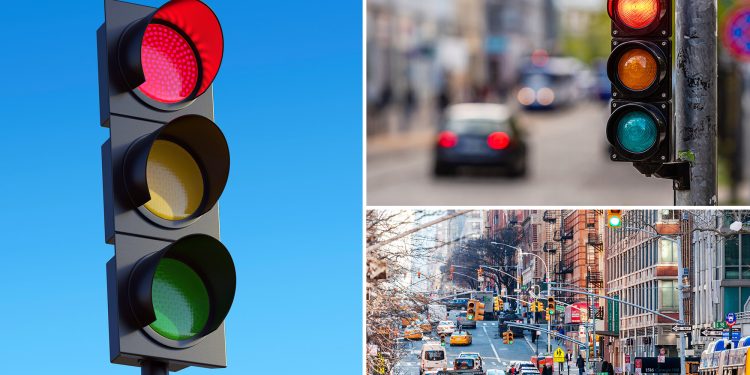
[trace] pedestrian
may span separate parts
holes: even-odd
[[[511,365],[511,366],[508,372],[509,372],[509,375],[516,375],[516,370],[515,365]]]
[[[606,373],[607,371],[608,375],[614,375],[615,373],[614,368],[612,363],[608,363],[608,367]]]
[[[582,356],[579,355],[577,360],[576,363],[577,366],[579,370],[579,375],[583,375],[585,371],[585,361]]]
[[[544,367],[543,371],[541,375],[553,375],[553,372],[551,366],[548,365],[550,364],[545,364]]]

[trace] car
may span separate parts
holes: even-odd
[[[516,114],[510,107],[502,104],[488,103],[463,103],[452,105],[446,109],[444,119],[437,137],[434,152],[434,173],[437,177],[455,175],[460,166],[500,167],[506,175],[520,177],[527,173],[527,148],[523,133],[519,127]]]
[[[450,339],[450,345],[470,345],[472,342],[472,337],[469,332],[462,330],[458,330],[460,331],[455,331],[451,334]]]
[[[447,334],[451,334],[454,332],[455,328],[455,323],[452,321],[440,321],[437,326],[436,330],[439,335]]]
[[[454,370],[471,370],[475,369],[476,364],[474,359],[470,358],[456,358],[454,361]]]
[[[510,329],[516,339],[517,338],[524,337],[524,329],[519,327],[514,327],[506,325],[508,322],[523,323],[523,319],[518,315],[514,313],[510,312],[502,315],[498,318],[498,334],[501,335],[510,328]]]
[[[410,340],[420,340],[423,338],[423,334],[422,329],[418,326],[413,325],[408,327],[407,327],[404,332],[404,338]]]
[[[458,327],[465,328],[476,328],[476,321],[472,320],[468,320],[466,317],[466,312],[461,312],[456,319],[456,323]]]
[[[422,329],[423,333],[428,333],[432,331],[432,327],[431,323],[425,320],[421,320],[416,323]]]
[[[483,368],[483,362],[482,358],[480,354],[476,352],[461,352],[458,357],[459,358],[470,358],[475,360],[475,365],[474,369],[477,369],[482,370]]]
[[[441,344],[440,342],[435,342],[431,341],[424,344],[419,355],[420,361],[420,375],[425,375],[426,371],[440,370],[448,367],[447,355],[446,350]]]

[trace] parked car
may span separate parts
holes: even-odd
[[[439,176],[455,175],[459,166],[471,166],[499,167],[505,173],[511,176],[519,177],[525,175],[527,171],[526,143],[522,132],[518,127],[516,115],[508,106],[490,103],[465,103],[451,106],[446,109],[445,119],[437,138],[434,155],[434,175]]]

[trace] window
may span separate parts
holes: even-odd
[[[665,239],[661,239],[659,245],[659,252],[658,263],[678,263],[678,252],[679,250],[676,243],[672,241]]]
[[[425,354],[425,359],[431,361],[439,361],[445,359],[444,351],[438,350],[433,350],[431,351],[426,351]]]
[[[661,309],[678,309],[678,301],[676,285],[677,281],[673,280],[661,280],[658,282],[659,288],[659,293],[658,297],[660,302],[659,307]]]
[[[724,277],[727,279],[750,279],[750,235],[742,235],[741,239],[737,236],[732,238],[728,238],[725,242],[725,246],[724,261],[725,265],[724,270]]]

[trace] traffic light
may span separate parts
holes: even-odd
[[[454,267],[452,264],[450,267],[449,281],[450,279],[452,282],[453,278],[454,271]]]
[[[483,321],[484,319],[485,308],[485,304],[481,302],[477,302],[476,305],[476,313],[474,319],[476,321]]]
[[[530,311],[535,313],[536,312],[538,311],[536,302],[531,302],[530,305]]]
[[[418,278],[421,278],[421,272],[418,272],[417,274]]]
[[[481,278],[483,275],[483,269],[481,268],[480,267],[477,271],[478,279],[482,279]]]
[[[547,308],[548,314],[553,315],[555,314],[555,301],[554,297],[550,296],[549,298],[548,296],[548,301]]]
[[[523,277],[524,276],[520,275],[518,277],[518,286],[520,289],[522,285],[523,287]]]
[[[110,0],[105,0],[105,22],[97,31],[101,125],[110,129],[110,137],[102,146],[105,242],[115,246],[114,256],[107,264],[108,306],[111,362],[165,373],[193,366],[213,368],[226,367],[225,319],[233,302],[236,285],[235,267],[231,255],[219,239],[218,201],[227,182],[229,171],[229,150],[223,134],[214,121],[212,84],[221,64],[224,46],[221,26],[213,11],[199,0],[173,0],[157,8]]]
[[[475,320],[476,306],[477,301],[472,299],[470,299],[467,304],[467,320]]]
[[[670,39],[672,32],[672,0],[608,0],[608,12],[611,19],[612,50],[607,63],[607,72],[612,85],[612,112],[607,124],[606,133],[611,147],[610,158],[614,161],[633,162],[639,164],[663,164],[673,160],[672,83],[672,47]]]
[[[495,310],[495,311],[499,311],[503,310],[504,306],[504,302],[503,299],[496,297]]]
[[[508,338],[509,344],[513,344],[514,340],[514,336],[513,332],[509,330],[508,333]]]
[[[509,344],[510,340],[509,339],[509,334],[512,332],[508,331],[504,331],[502,334],[503,340],[503,344]]]
[[[622,210],[607,210],[607,222],[608,226],[612,228],[616,228],[621,227],[622,223]]]

